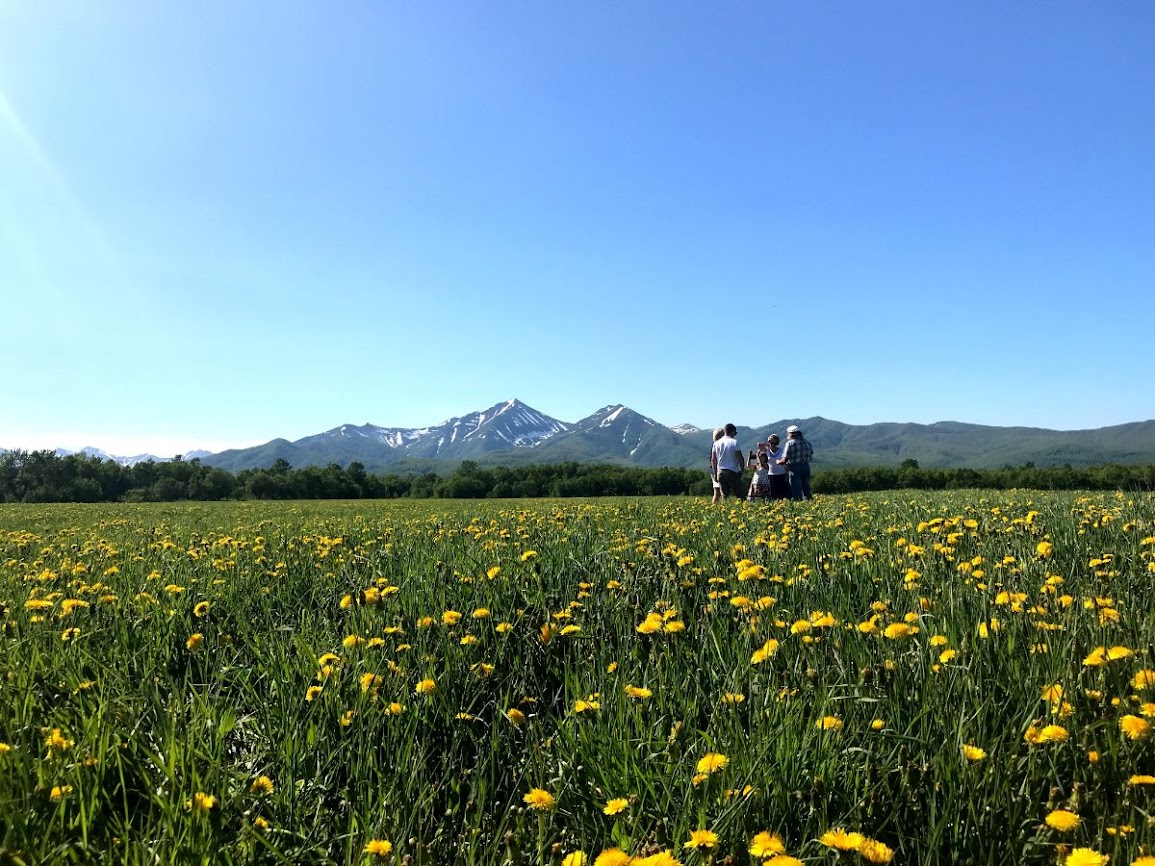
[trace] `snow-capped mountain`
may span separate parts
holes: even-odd
[[[701,428],[689,423],[685,423],[676,425],[670,428],[675,433],[681,435],[691,434],[700,432]]]
[[[129,467],[142,463],[150,461],[159,463],[172,461],[173,457],[161,457],[146,453],[129,456],[113,455],[108,453],[101,449],[89,446],[76,451],[60,448],[55,449],[55,453],[62,457],[77,454],[102,460],[108,460]],[[201,459],[211,456],[212,452],[205,450],[195,450],[181,456],[183,460]]]

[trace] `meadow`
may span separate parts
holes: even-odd
[[[704,499],[0,506],[0,863],[662,864],[931,863],[1155,864],[1155,619],[1155,497],[1145,495],[957,492],[824,496],[810,503],[708,505]]]

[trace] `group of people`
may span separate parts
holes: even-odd
[[[797,425],[787,427],[787,442],[780,447],[780,440],[777,434],[771,434],[765,442],[758,441],[756,450],[751,450],[748,459],[737,442],[737,429],[733,423],[714,430],[710,461],[714,504],[727,497],[754,500],[782,499],[807,500],[811,498],[810,479],[810,463],[813,457],[813,449]],[[747,467],[753,470],[753,477],[747,486],[743,474]]]

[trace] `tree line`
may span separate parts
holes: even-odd
[[[461,499],[673,495],[710,496],[710,480],[703,470],[671,467],[650,468],[571,462],[510,467],[484,467],[466,460],[448,474],[426,473],[408,476],[369,473],[361,463],[294,468],[282,458],[267,468],[242,470],[235,474],[193,460],[148,461],[129,466],[85,454],[57,455],[54,451],[12,451],[0,453],[0,503],[79,502],[212,501],[234,499],[367,499],[434,498]],[[1094,467],[1037,467],[1032,464],[994,469],[923,469],[912,459],[896,467],[868,467],[816,471],[811,484],[817,494],[910,489],[1010,489],[1155,491],[1155,464],[1128,466],[1111,464]]]

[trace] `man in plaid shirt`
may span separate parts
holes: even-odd
[[[800,429],[795,424],[787,427],[788,439],[783,449],[783,453],[777,462],[787,467],[792,499],[796,500],[811,499],[810,478],[810,465],[813,455],[812,445],[805,439]]]

